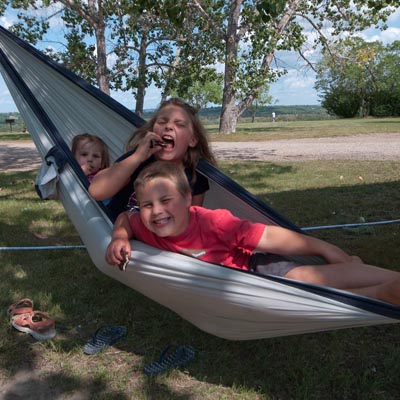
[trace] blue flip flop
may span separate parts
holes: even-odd
[[[90,341],[89,341],[83,346],[83,350],[85,354],[92,355],[104,350],[107,347],[115,343],[124,336],[125,336],[127,332],[127,328],[124,326],[109,325],[98,329],[94,334]]]
[[[193,347],[185,345],[183,346],[177,346],[172,352],[171,350],[175,346],[170,345],[163,351],[158,361],[152,363],[145,366],[143,370],[146,375],[150,376],[154,376],[167,371],[168,370],[180,367],[188,363],[195,358],[195,351]]]

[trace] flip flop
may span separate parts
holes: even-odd
[[[127,332],[127,328],[124,326],[118,326],[110,325],[105,327],[99,328],[94,334],[91,340],[86,343],[83,347],[84,354],[92,355],[104,350],[107,347],[115,343],[124,336],[125,336]]]
[[[33,309],[33,301],[28,298],[24,298],[9,306],[7,312],[10,318],[14,317],[16,315],[31,313],[32,313]]]
[[[33,311],[32,313],[28,313],[16,315],[12,318],[12,326],[19,331],[31,334],[35,339],[40,340],[44,340],[49,339],[54,337],[56,333],[55,328],[55,321],[49,317],[46,313],[39,311]]]
[[[175,350],[171,351],[175,346],[170,345],[162,352],[160,357],[158,361],[152,363],[145,366],[143,370],[146,375],[150,376],[154,376],[167,371],[168,370],[177,368],[185,365],[195,358],[195,351],[193,347],[185,345],[176,347]]]

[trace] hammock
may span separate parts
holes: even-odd
[[[131,258],[125,272],[105,263],[105,251],[111,237],[112,223],[102,203],[94,201],[87,191],[88,181],[69,150],[73,136],[85,132],[94,133],[105,141],[110,151],[112,161],[122,154],[128,138],[135,129],[143,123],[139,117],[100,91],[50,59],[0,26],[0,70],[31,136],[43,160],[55,164],[57,194],[86,247],[92,261],[100,271],[170,309],[202,330],[219,337],[231,340],[249,340],[353,327],[399,322],[400,308],[378,301],[343,291],[272,276],[261,276],[251,273],[206,263],[186,256],[159,250],[133,240]],[[239,217],[270,224],[276,224],[298,231],[300,229],[266,205],[216,168],[206,162],[201,162],[197,170],[210,180],[210,190],[206,196],[205,206],[211,208],[227,208]],[[65,167],[57,166],[57,159],[61,153]],[[319,262],[306,258],[304,262]]]

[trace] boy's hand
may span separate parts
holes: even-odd
[[[118,266],[121,271],[125,271],[126,267],[129,262],[129,254],[124,251],[121,251],[121,256],[122,254],[123,259],[118,265]]]
[[[113,239],[109,245],[106,252],[106,261],[111,265],[119,265],[120,269],[125,268],[131,252],[130,244],[128,240],[120,239]]]

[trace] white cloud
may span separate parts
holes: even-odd
[[[14,20],[9,18],[10,17],[5,16],[1,16],[0,19],[0,25],[5,28],[7,29],[13,24]]]
[[[391,25],[395,25],[400,26],[400,8],[396,8],[394,12],[389,16],[388,20],[388,24]]]
[[[276,101],[277,99],[279,105],[316,105],[320,102],[317,94],[313,88],[315,79],[315,75],[309,72],[306,74],[294,69],[287,72],[289,73],[282,77],[275,83],[270,86],[270,94]]]
[[[400,38],[400,28],[392,27],[391,27],[384,31],[378,31],[374,30],[363,32],[365,33],[358,35],[361,37],[365,40],[369,42],[380,41],[378,42],[383,42],[383,44],[389,44]]]

